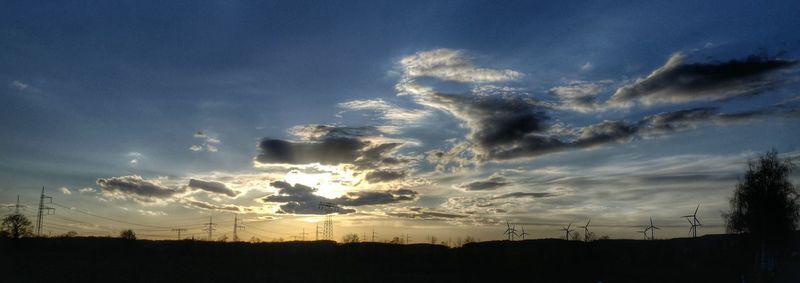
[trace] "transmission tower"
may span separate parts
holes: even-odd
[[[181,232],[184,232],[188,230],[186,229],[179,228],[175,228],[170,230],[175,231],[177,232],[177,236],[178,240],[181,240]]]
[[[375,242],[375,239],[376,233],[373,228],[372,233],[372,242]]]
[[[51,205],[52,201],[52,197],[45,195],[44,192],[45,188],[42,186],[42,191],[40,196],[40,200],[38,209],[36,230],[37,236],[41,236],[41,232],[43,223],[43,216],[53,214],[55,209],[51,207],[45,205],[45,200],[48,200]]]
[[[213,228],[217,225],[212,222],[212,216],[209,217],[209,222],[203,225],[207,226],[206,227],[204,230],[208,232],[208,241],[213,241],[212,234],[216,229],[217,228]]]
[[[302,231],[301,235],[300,233],[301,237],[301,240],[304,241],[305,241],[305,237],[308,233],[305,232],[305,228],[303,228]]]
[[[18,194],[17,199],[17,201],[15,205],[9,205],[6,207],[11,208],[13,207],[15,209],[15,213],[13,214],[20,214],[20,208],[24,208],[24,206],[22,205],[20,205],[19,199],[20,199]]]
[[[246,227],[244,226],[239,224],[240,222],[240,221],[237,214],[234,214],[235,217],[233,227],[233,241],[235,242],[239,241],[239,239],[237,233],[237,229],[243,229]]]
[[[323,240],[333,240],[334,236],[333,231],[333,214],[339,212],[340,208],[335,204],[327,202],[320,202],[318,208],[323,211],[324,211],[326,215],[323,227]]]

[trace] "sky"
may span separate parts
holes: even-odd
[[[452,241],[469,236],[482,240],[503,239],[507,222],[526,229],[529,238],[558,238],[564,235],[560,228],[581,226],[591,219],[590,230],[598,236],[640,238],[638,231],[652,219],[658,227],[656,238],[686,237],[689,226],[683,217],[699,206],[700,234],[723,233],[729,198],[748,161],[772,149],[797,163],[800,156],[800,33],[800,4],[796,1],[578,1],[359,1],[45,1],[10,1],[0,13],[0,203],[11,206],[19,195],[24,214],[35,217],[42,186],[56,213],[45,217],[43,233],[55,235],[72,230],[81,235],[112,235],[131,227],[141,238],[171,239],[179,227],[185,237],[207,237],[202,225],[210,220],[217,224],[213,237],[232,236],[235,215],[242,220],[239,238],[281,239],[312,238],[329,211],[319,210],[320,201],[336,206],[334,240],[350,232],[380,241],[408,235],[411,242]],[[791,179],[800,184],[796,170]]]

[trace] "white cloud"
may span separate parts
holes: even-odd
[[[24,91],[30,88],[30,85],[26,83],[19,81],[15,80],[9,85],[13,88],[20,91]]]
[[[61,187],[60,189],[59,187],[59,190],[62,194],[67,195],[71,195],[72,193],[69,189],[65,187]]]
[[[404,75],[409,78],[418,77],[431,77],[443,80],[460,82],[465,83],[487,83],[517,80],[523,76],[523,74],[514,70],[506,69],[477,68],[465,57],[462,51],[449,49],[437,49],[429,51],[419,52],[413,55],[405,57],[400,60],[400,64],[404,70]]]
[[[430,111],[418,109],[406,109],[387,102],[382,99],[371,99],[369,100],[357,100],[341,103],[338,106],[347,110],[357,111],[362,110],[376,111],[381,114],[382,119],[399,124],[415,123],[420,121],[430,115]]]
[[[217,138],[211,136],[203,131],[198,131],[193,134],[194,138],[202,140],[201,144],[196,144],[189,147],[189,150],[196,152],[206,151],[209,152],[218,152],[221,141]]]
[[[78,190],[80,194],[87,193],[92,193],[97,191],[93,188],[89,187],[84,187],[86,188],[82,188]]]

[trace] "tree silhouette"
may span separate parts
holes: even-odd
[[[0,231],[4,237],[10,237],[16,239],[23,237],[28,237],[33,235],[32,230],[32,225],[30,221],[24,215],[20,214],[11,214],[4,218],[0,227]]]
[[[136,236],[133,230],[129,229],[127,229],[122,231],[121,230],[120,236],[122,239],[131,240],[136,240]]]
[[[727,231],[737,233],[749,233],[760,238],[775,236],[794,230],[799,217],[800,200],[794,186],[789,180],[789,175],[794,166],[789,159],[781,160],[774,149],[762,156],[756,161],[750,161],[743,180],[740,180],[730,201],[732,211],[722,216],[726,219]]]

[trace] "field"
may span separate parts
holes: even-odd
[[[333,242],[231,243],[192,241],[130,241],[114,238],[57,238],[10,240],[0,241],[0,262],[4,268],[2,282],[293,282],[320,281],[349,282],[483,282],[519,279],[528,282],[741,282],[742,278],[751,279],[755,260],[753,250],[741,237],[732,235],[714,235],[691,239],[679,239],[648,241],[638,240],[603,240],[588,243],[550,239],[508,242],[502,241],[475,243],[452,249],[443,246],[422,244],[400,245],[377,243],[338,244]],[[792,248],[782,250],[782,260],[776,265],[774,277],[777,282],[797,282],[800,268],[795,237]]]

